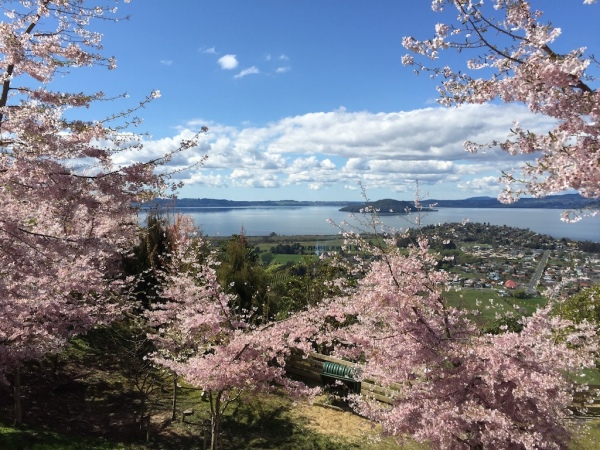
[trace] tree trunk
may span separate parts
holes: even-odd
[[[220,447],[220,428],[221,410],[220,412],[221,404],[221,394],[220,392],[215,396],[214,403],[211,400],[211,450],[218,450]]]
[[[139,416],[140,430],[144,430],[145,419],[146,413],[146,398],[145,393],[142,393],[140,401],[140,412]]]
[[[14,424],[16,428],[22,425],[22,416],[21,393],[21,373],[20,368],[18,365],[14,372],[13,387],[14,410],[15,414]]]
[[[178,378],[176,373],[172,371],[173,381],[173,387],[172,408],[172,416],[171,420],[174,421],[176,420],[177,398],[178,389],[177,382]]]
[[[150,430],[151,422],[150,413],[148,413],[148,414],[145,418],[146,437],[146,441],[147,443],[150,442]]]
[[[54,353],[50,355],[49,354],[49,358],[51,363],[52,375],[53,379],[56,379],[58,374],[59,362],[59,357],[58,353]]]

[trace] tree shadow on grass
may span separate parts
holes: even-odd
[[[328,436],[318,434],[306,427],[306,422],[291,414],[292,402],[277,402],[277,397],[273,398],[265,398],[240,402],[232,412],[223,421],[223,450],[242,449],[270,449],[293,450],[336,450],[355,449],[359,447],[333,440]]]
[[[151,423],[148,443],[146,431],[139,421],[139,399],[126,376],[123,368],[107,348],[95,343],[102,351],[80,345],[71,346],[67,353],[50,361],[36,362],[23,371],[22,383],[23,387],[22,398],[24,427],[20,429],[10,428],[14,417],[11,393],[8,386],[0,386],[0,450],[23,449],[65,450],[76,449],[195,450],[204,448],[203,426],[209,417],[208,404],[201,402],[197,390],[179,392],[178,421],[170,422],[170,389],[156,389],[150,405]],[[247,449],[341,450],[359,448],[309,430],[307,421],[292,414],[294,406],[290,398],[281,393],[272,393],[255,397],[246,396],[238,404],[232,404],[222,423],[222,450]],[[182,424],[180,414],[182,409],[193,409],[195,414]]]
[[[25,427],[18,429],[3,428],[0,432],[0,447],[4,450],[40,450],[44,449],[48,450],[57,449],[63,450],[78,449],[92,449],[97,450],[114,448],[113,444],[103,443],[94,439],[89,439],[78,436],[65,435],[41,429],[30,427]]]

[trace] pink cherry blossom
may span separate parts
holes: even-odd
[[[72,336],[116,318],[125,307],[119,304],[119,263],[134,241],[138,228],[135,204],[161,194],[170,186],[168,175],[158,176],[154,170],[171,156],[165,155],[157,160],[117,166],[114,157],[123,150],[139,148],[141,138],[126,131],[131,113],[147,104],[157,94],[152,94],[135,107],[95,121],[85,121],[67,118],[65,111],[69,108],[71,118],[79,107],[87,108],[96,101],[107,99],[102,91],[89,94],[52,91],[51,82],[57,74],[83,66],[112,66],[112,59],[101,55],[100,34],[90,29],[93,19],[112,20],[114,2],[71,0],[2,1],[0,9],[8,20],[0,23],[0,188],[2,195],[0,208],[0,380],[7,382],[6,374],[17,373],[22,362],[39,358],[64,346]]]
[[[343,296],[331,299],[296,315],[286,325],[289,345],[308,353],[317,349],[327,349],[335,356],[353,361],[361,369],[359,379],[373,381],[396,392],[391,406],[372,399],[368,395],[354,396],[353,405],[357,412],[381,424],[385,433],[399,437],[408,436],[442,449],[487,448],[493,449],[566,448],[571,435],[564,418],[570,416],[574,387],[568,376],[594,364],[593,356],[598,343],[595,328],[587,324],[577,328],[571,323],[552,316],[550,306],[523,320],[524,330],[519,333],[507,331],[496,335],[483,333],[466,310],[452,307],[445,298],[444,290],[448,288],[448,273],[436,269],[438,255],[430,251],[427,238],[421,237],[405,253],[396,247],[393,234],[384,238],[379,246],[372,248],[356,233],[346,233],[347,239],[373,257],[365,276]]]
[[[312,393],[303,384],[292,381],[285,376],[285,361],[290,352],[284,337],[289,329],[281,324],[253,325],[247,318],[247,312],[238,310],[233,307],[236,303],[217,282],[215,268],[216,262],[213,255],[203,256],[203,242],[189,217],[177,215],[168,230],[172,245],[164,273],[159,277],[165,281],[159,296],[164,299],[147,312],[148,324],[153,331],[148,335],[158,349],[152,357],[154,362],[170,370],[190,384],[203,390],[211,405],[212,439],[211,448],[217,448],[221,417],[231,402],[244,395],[260,392],[270,392],[277,384],[296,396]]]
[[[553,49],[554,43],[560,38],[561,30],[543,21],[543,12],[531,9],[533,2],[517,0],[498,0],[487,2],[470,2],[454,0],[434,0],[431,5],[435,12],[448,7],[454,7],[458,14],[456,23],[436,25],[434,38],[426,40],[404,37],[402,45],[413,53],[435,60],[441,50],[452,49],[475,56],[467,62],[467,70],[434,67],[407,55],[402,60],[404,64],[416,67],[418,72],[427,72],[442,79],[439,87],[440,101],[445,106],[487,102],[497,99],[509,103],[523,103],[532,113],[545,115],[555,120],[554,128],[544,133],[536,134],[515,125],[507,140],[482,143],[466,142],[465,147],[469,152],[496,145],[512,154],[533,154],[536,160],[522,166],[520,173],[502,176],[502,180],[506,187],[499,199],[504,202],[513,201],[525,193],[538,197],[571,189],[577,190],[582,196],[592,199],[600,198],[600,165],[598,161],[600,126],[600,93],[594,85],[597,81],[589,67],[598,68],[597,60],[587,55],[585,47],[558,54]],[[482,70],[483,75],[477,78],[476,70]],[[585,0],[585,5],[597,2]]]

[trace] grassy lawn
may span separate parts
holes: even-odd
[[[244,449],[319,450],[418,450],[427,448],[411,442],[401,447],[391,438],[379,439],[376,429],[366,420],[348,411],[336,410],[315,405],[297,404],[287,397],[275,394],[270,396],[246,397],[231,407],[223,421],[222,449]],[[207,403],[195,402],[193,415],[187,418],[185,423],[179,422],[156,424],[149,442],[139,439],[135,442],[123,443],[115,439],[89,438],[46,430],[42,428],[25,427],[18,429],[0,423],[0,450],[102,450],[106,449],[129,450],[180,449],[199,450],[204,448],[204,440],[200,431],[208,417]],[[192,399],[184,394],[183,403],[189,403]]]
[[[81,364],[90,364],[84,374],[88,385],[85,395],[58,394],[47,387],[38,391],[35,398],[28,396],[24,400],[26,422],[33,425],[16,429],[0,421],[0,450],[102,450],[106,449],[127,450],[177,450],[181,449],[200,450],[204,445],[201,431],[209,416],[209,404],[201,400],[199,390],[186,388],[180,390],[177,410],[193,409],[193,414],[182,423],[180,414],[175,422],[170,420],[170,389],[157,390],[150,402],[151,423],[150,440],[146,443],[145,434],[135,422],[136,399],[122,390],[127,383],[119,384],[121,377],[113,370],[101,373],[90,372],[97,364],[91,364],[86,346],[69,350],[74,359],[80,358]],[[427,447],[410,441],[400,446],[391,438],[378,439],[378,427],[372,427],[371,423],[343,408],[339,409],[301,402],[296,403],[284,394],[275,393],[268,396],[245,396],[228,410],[223,420],[222,449],[343,450],[426,450]],[[581,421],[585,428],[576,429],[576,438],[572,446],[573,450],[593,450],[600,439],[600,419]],[[85,426],[73,427],[69,432],[65,426],[78,417],[86,420]],[[123,402],[115,403],[115,398],[122,398]],[[4,417],[11,417],[6,408]],[[581,423],[573,420],[573,426]],[[33,414],[32,405],[38,412]]]
[[[570,446],[570,449],[575,450],[593,450],[598,449],[600,438],[600,419],[593,419],[591,420],[587,420],[577,426],[573,440]]]
[[[495,289],[470,289],[464,288],[460,290],[448,290],[445,295],[451,305],[459,308],[477,312],[476,321],[481,324],[486,324],[494,321],[498,314],[503,315],[510,313],[516,314],[517,316],[530,315],[538,308],[547,302],[546,298],[538,297],[527,299],[519,299],[500,295]]]
[[[288,263],[298,263],[304,258],[308,257],[314,260],[318,259],[317,255],[307,248],[319,245],[322,250],[324,250],[341,247],[344,243],[343,239],[335,236],[277,236],[265,238],[250,237],[248,238],[251,244],[259,249],[261,253],[269,251],[278,244],[287,244],[292,245],[297,243],[305,247],[305,254],[274,254],[274,258],[269,265],[282,265]]]
[[[579,376],[575,377],[575,380],[580,383],[584,384],[584,383],[589,385],[600,386],[600,371],[597,369],[586,369]]]
[[[222,444],[223,450],[245,449],[318,450],[428,450],[427,446],[408,441],[401,446],[389,438],[377,439],[377,429],[372,428],[364,419],[345,411],[327,409],[319,406],[297,406],[284,397],[273,397],[242,401],[223,423],[224,434]],[[171,450],[180,449],[199,450],[203,448],[203,439],[198,431],[204,414],[198,412],[183,424],[179,424],[165,436],[153,437],[149,443],[122,443],[96,438],[88,438],[26,427],[19,429],[0,424],[0,448],[4,450],[125,450]],[[595,450],[600,439],[600,418],[582,421],[573,420],[574,440],[570,446],[571,450]]]
[[[305,255],[293,254],[275,254],[271,264],[285,264],[290,262],[296,264],[294,263],[299,263]]]
[[[101,439],[88,438],[59,433],[51,431],[40,429],[25,427],[17,429],[0,423],[0,447],[4,450],[80,450],[88,449],[91,450],[108,450],[113,449],[120,450],[139,449],[141,447],[111,442]]]
[[[132,389],[131,380],[124,376],[123,368],[110,358],[110,347],[104,347],[104,334],[93,338],[96,347],[90,347],[87,340],[77,340],[58,360],[57,373],[53,375],[50,366],[38,365],[23,378],[24,394],[22,399],[25,426],[17,429],[11,426],[12,406],[8,390],[0,388],[0,433],[0,450],[178,450],[182,449],[199,450],[204,448],[203,430],[209,417],[209,403],[201,400],[201,393],[198,389],[180,388],[178,397],[177,420],[171,421],[171,379],[166,374],[160,388],[153,391],[148,402],[151,423],[148,442],[139,422],[139,398]],[[267,396],[244,396],[227,410],[222,425],[222,446],[223,450],[246,449],[287,449],[344,450],[349,449],[418,450],[416,446],[400,447],[391,439],[374,442],[377,432],[368,421],[352,413],[294,401],[284,394],[276,392]],[[190,409],[194,412],[182,422],[181,411]],[[59,390],[59,386],[68,386],[68,390]]]

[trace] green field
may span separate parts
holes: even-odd
[[[451,305],[459,308],[477,312],[475,319],[478,323],[483,324],[488,323],[495,320],[497,314],[504,315],[508,313],[513,313],[518,316],[530,315],[538,308],[546,304],[547,300],[541,297],[537,297],[528,299],[520,299],[501,295],[497,290],[491,289],[479,289],[463,288],[459,290],[447,290],[444,295],[448,300]]]
[[[275,254],[271,264],[285,264],[290,263],[294,264],[298,263],[302,261],[303,257],[307,257],[305,255],[289,254]]]

